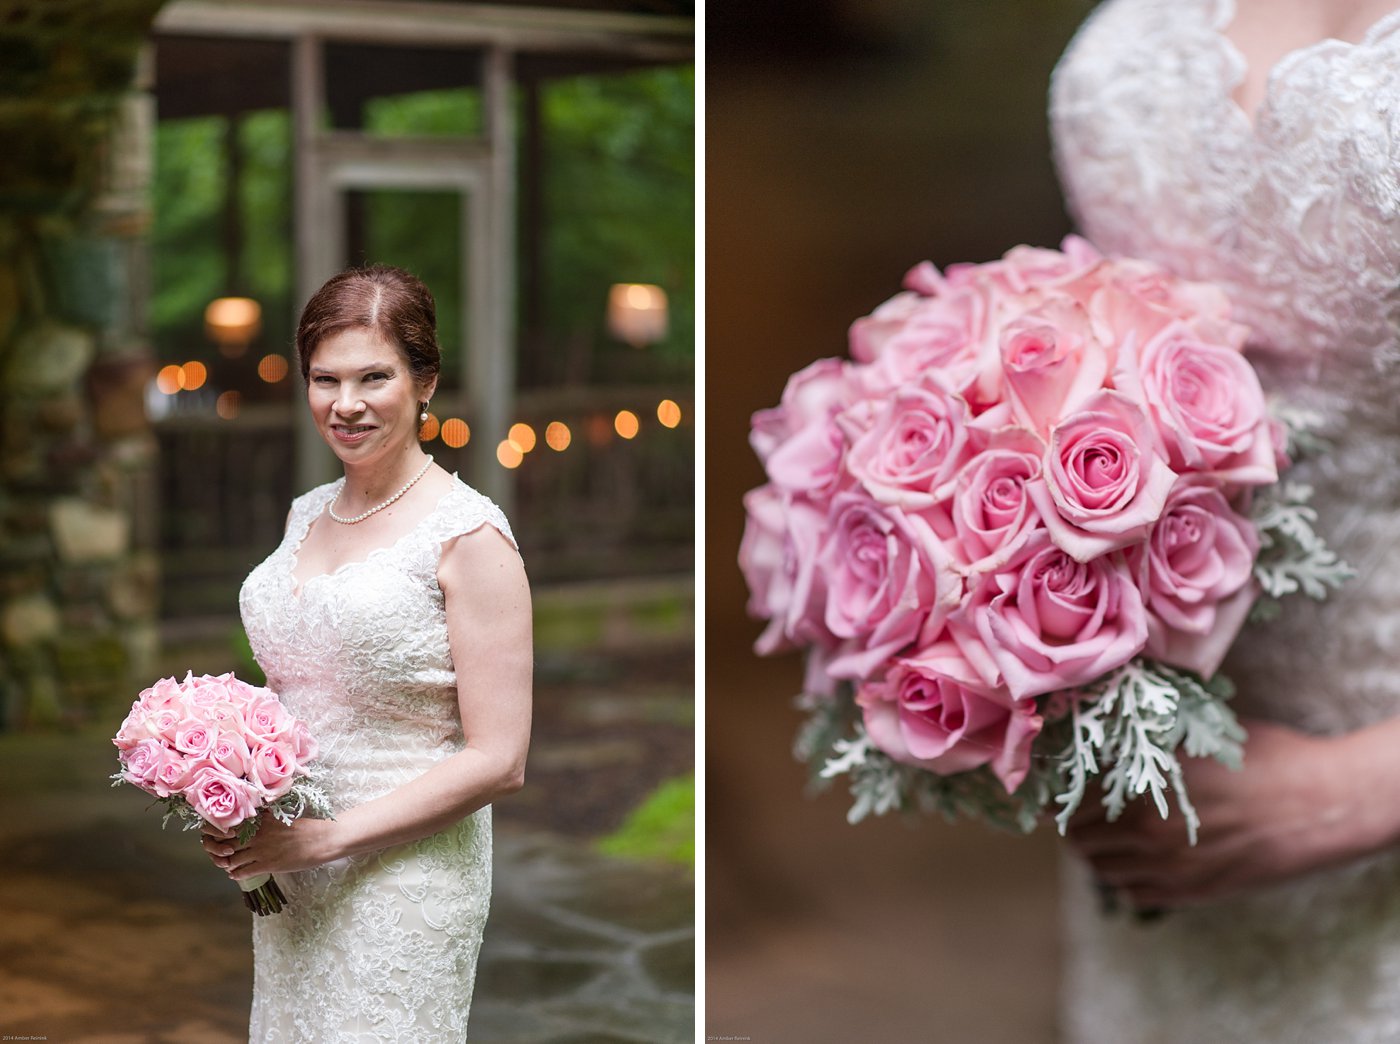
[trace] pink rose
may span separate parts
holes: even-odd
[[[832,418],[848,404],[848,365],[839,359],[821,359],[792,375],[785,386],[779,406],[753,414],[750,441],[771,479],[788,490],[803,492],[826,492],[834,484],[844,446],[840,433],[834,426]]]
[[[846,457],[846,469],[878,501],[914,510],[931,506],[935,501],[934,490],[951,479],[965,458],[969,440],[966,426],[969,419],[966,403],[960,398],[928,385],[900,390],[876,405],[872,422],[861,431],[847,429],[851,444]]]
[[[188,678],[185,683],[188,695],[188,701],[193,705],[202,708],[229,701],[231,695],[227,683],[231,675],[216,677],[205,675],[197,679]]]
[[[1224,292],[1212,284],[1186,281],[1173,276],[1156,264],[1136,259],[1116,259],[1105,271],[1106,278],[1089,302],[1089,310],[1097,327],[1112,334],[1119,341],[1143,345],[1171,323],[1181,321],[1222,343],[1241,349],[1248,329],[1230,320],[1231,306]]]
[[[973,287],[932,296],[907,292],[890,299],[851,327],[851,355],[869,365],[857,368],[852,375],[860,384],[864,395],[875,398],[933,377],[940,385],[965,397],[976,412],[995,401],[1000,377],[995,357],[995,343],[988,326],[988,303],[983,292]]]
[[[1006,324],[1000,335],[1000,355],[1008,395],[1019,421],[1043,437],[1066,414],[1075,410],[1103,386],[1113,364],[1112,351],[1093,334],[1085,310],[1068,297],[1057,296]]]
[[[787,498],[770,484],[751,491],[745,496],[746,522],[738,559],[750,591],[748,610],[752,616],[771,621],[754,646],[764,656],[797,643],[833,641],[824,624],[825,585],[817,566],[817,553],[826,522],[826,512],[800,497]]]
[[[192,759],[198,760],[208,756],[217,739],[217,730],[199,718],[190,717],[184,720],[175,731],[173,744],[175,749]]]
[[[156,733],[148,711],[144,707],[141,700],[134,702],[131,710],[114,736],[113,743],[122,751],[131,750],[140,740],[155,737]]]
[[[279,798],[292,788],[299,767],[288,742],[268,742],[252,748],[249,780],[254,783],[272,800]]]
[[[825,622],[830,633],[847,642],[843,653],[832,660],[829,669],[834,678],[868,677],[883,660],[916,641],[926,645],[936,635],[948,613],[961,600],[962,586],[949,554],[924,517],[873,501],[859,491],[840,494],[832,503],[826,538],[818,556],[827,587]]]
[[[258,806],[258,792],[248,783],[215,766],[205,766],[197,770],[184,792],[184,797],[200,816],[215,827],[224,830],[233,829],[255,814]]]
[[[1016,429],[1006,429],[992,435],[986,449],[969,460],[957,476],[949,510],[955,536],[952,546],[967,573],[992,571],[1004,564],[1025,542],[1031,533],[1042,525],[1040,516],[1029,497],[1028,486],[1040,477],[1044,446],[1033,434]]]
[[[1051,433],[1043,478],[1031,484],[1031,495],[1057,545],[1081,562],[1143,539],[1152,523],[1156,521],[1176,476],[1163,457],[1143,411],[1120,393],[1103,390],[1089,399],[1080,411],[1056,425]]]
[[[999,261],[981,265],[957,265],[949,267],[948,280],[955,285],[960,285],[964,278],[979,278],[991,281],[1013,295],[1029,295],[1048,290],[1057,290],[1081,280],[1101,267],[1102,255],[1085,240],[1077,236],[1068,236],[1063,241],[1059,250],[1023,245],[1014,246]]]
[[[1030,768],[1030,746],[1044,724],[1032,701],[1014,702],[1004,693],[988,693],[979,686],[976,676],[951,642],[943,641],[911,658],[898,658],[883,680],[859,686],[857,702],[862,708],[866,730],[875,746],[896,760],[947,776],[988,764],[1009,793],[1016,791]]]
[[[291,723],[291,718],[277,698],[266,690],[261,690],[265,695],[254,697],[244,706],[244,718],[247,737],[254,741],[270,742],[280,739]]]
[[[317,757],[319,750],[318,744],[305,721],[298,719],[293,723],[290,733],[290,737],[292,752],[298,764],[303,765]]]
[[[1145,574],[1143,582],[1148,626],[1147,654],[1163,662],[1195,672],[1207,680],[1217,671],[1256,597],[1251,578],[1260,540],[1251,522],[1237,514],[1218,490],[1201,484],[1184,484],[1173,491],[1140,556]]]
[[[179,682],[172,678],[164,678],[159,680],[151,687],[142,691],[139,697],[140,702],[147,710],[152,712],[163,709],[182,709],[184,692]]]
[[[1106,555],[1079,563],[1053,543],[1046,532],[1038,530],[1003,568],[985,577],[968,600],[949,620],[959,645],[987,685],[1004,684],[1014,699],[1022,700],[1049,692],[1082,686],[1125,663],[1142,650],[1148,637],[1143,601],[1127,562],[1119,555]]]
[[[1252,485],[1270,484],[1278,480],[1275,452],[1263,393],[1254,370],[1237,350],[1203,341],[1191,328],[1180,322],[1170,324],[1142,348],[1136,367],[1128,364],[1118,375],[1119,385],[1147,404],[1174,470],[1208,473],[1224,481]]]
[[[164,798],[176,794],[180,794],[188,785],[197,766],[190,761],[183,755],[167,748],[163,748],[158,766],[151,781],[151,791],[158,797]]]
[[[206,720],[222,733],[226,731],[243,732],[246,726],[241,706],[231,701],[221,701],[202,708]]]
[[[214,763],[225,769],[232,775],[242,777],[249,773],[251,765],[251,752],[247,742],[240,733],[229,731],[221,731],[209,751],[208,758]]]
[[[131,748],[120,755],[124,779],[144,790],[150,790],[157,771],[164,761],[166,749],[159,739],[147,738],[139,741]]]
[[[956,364],[974,358],[985,327],[985,302],[980,294],[969,290],[932,294],[906,290],[885,301],[869,315],[856,320],[849,331],[851,356],[860,362],[871,363],[899,356],[916,356],[941,360],[941,365]]]
[[[178,704],[152,712],[148,718],[148,727],[154,735],[173,745],[176,730],[187,720],[187,712]]]

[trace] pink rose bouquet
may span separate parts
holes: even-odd
[[[749,493],[740,562],[751,591],[750,612],[768,621],[757,651],[808,650],[805,708],[812,712],[797,749],[826,778],[849,773],[855,802],[850,818],[920,805],[1030,829],[1053,800],[1062,831],[1096,775],[1111,817],[1132,797],[1150,793],[1164,817],[1170,788],[1194,836],[1196,817],[1184,790],[1177,750],[1237,762],[1243,733],[1226,703],[1231,686],[1217,671],[1247,618],[1297,590],[1320,598],[1349,573],[1312,530],[1307,488],[1279,483],[1279,470],[1308,439],[1309,417],[1269,409],[1225,296],[1212,286],[1180,280],[1144,261],[1105,258],[1072,236],[1057,251],[1020,246],[990,264],[913,268],[904,289],[850,329],[851,360],[822,359],[791,377],[778,407],[755,414],[751,440],[770,481]]]
[[[195,678],[190,672],[182,683],[166,677],[142,692],[114,738],[121,767],[113,776],[113,786],[129,782],[160,800],[168,808],[162,826],[173,816],[184,821],[184,829],[195,829],[206,823],[222,830],[237,830],[240,845],[253,835],[264,812],[287,825],[303,814],[332,819],[328,798],[309,776],[306,765],[317,756],[317,745],[305,723],[291,715],[271,691],[241,682],[232,673]],[[247,906],[259,915],[280,912],[287,900],[273,877],[264,875],[239,882]]]

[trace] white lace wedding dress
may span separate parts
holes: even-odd
[[[246,580],[239,595],[243,622],[268,684],[294,713],[307,720],[322,752],[313,765],[337,812],[389,792],[464,747],[442,592],[435,578],[442,542],[488,523],[514,541],[505,518],[492,502],[460,481],[407,535],[363,560],[306,581],[298,592],[293,577],[296,554],[313,521],[338,492],[343,480],[314,489],[294,501],[283,542]],[[423,840],[277,877],[290,905],[280,914],[253,919],[254,987],[249,1040],[293,1044],[396,1041],[414,1044],[465,1040],[476,967],[491,890],[491,822],[489,805],[451,828]]]
[[[1222,283],[1258,337],[1253,357],[1270,391],[1324,415],[1332,450],[1293,474],[1314,485],[1322,532],[1360,574],[1327,603],[1293,599],[1283,619],[1247,634],[1225,669],[1239,684],[1238,710],[1321,733],[1344,732],[1400,713],[1400,364],[1395,307],[1400,275],[1400,11],[1381,19],[1357,45],[1328,40],[1291,53],[1273,68],[1267,98],[1253,122],[1231,98],[1245,62],[1223,34],[1234,14],[1230,0],[1108,0],[1093,13],[1070,46],[1052,78],[1051,113],[1057,161],[1072,212],[1087,237],[1107,252],[1157,259],[1184,276]],[[1340,870],[1325,872],[1240,900],[1175,912],[1154,925],[1101,915],[1081,870],[1072,866],[1066,900],[1068,959],[1063,1011],[1066,1038],[1075,1042],[1400,1042],[1400,853],[1386,853]]]

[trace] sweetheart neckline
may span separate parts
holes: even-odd
[[[1386,34],[1400,27],[1400,6],[1384,14],[1370,24],[1358,40],[1345,40],[1328,36],[1285,51],[1267,69],[1264,80],[1264,92],[1253,112],[1248,112],[1236,97],[1236,92],[1250,72],[1251,63],[1227,33],[1237,18],[1237,0],[1212,0],[1213,11],[1208,23],[1213,36],[1218,42],[1230,65],[1230,76],[1225,84],[1225,103],[1233,109],[1235,117],[1243,123],[1251,141],[1257,142],[1260,116],[1267,113],[1275,101],[1277,81],[1293,67],[1323,50],[1356,51],[1376,46]]]
[[[299,534],[288,548],[286,569],[282,572],[289,585],[290,597],[299,602],[310,584],[335,577],[355,566],[364,565],[396,549],[414,535],[440,511],[447,499],[457,493],[462,484],[457,474],[453,473],[454,485],[441,494],[430,510],[390,543],[372,548],[363,558],[344,562],[333,569],[318,573],[299,582],[295,574],[301,550],[315,522],[326,510],[345,482],[344,477],[330,484],[315,511],[307,514]]]

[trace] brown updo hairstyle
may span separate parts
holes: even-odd
[[[313,294],[301,313],[296,335],[296,345],[303,381],[309,380],[309,366],[314,349],[325,338],[355,326],[372,330],[404,352],[412,376],[423,383],[439,375],[441,354],[436,334],[435,302],[425,283],[401,268],[378,264],[348,269],[331,278]]]

